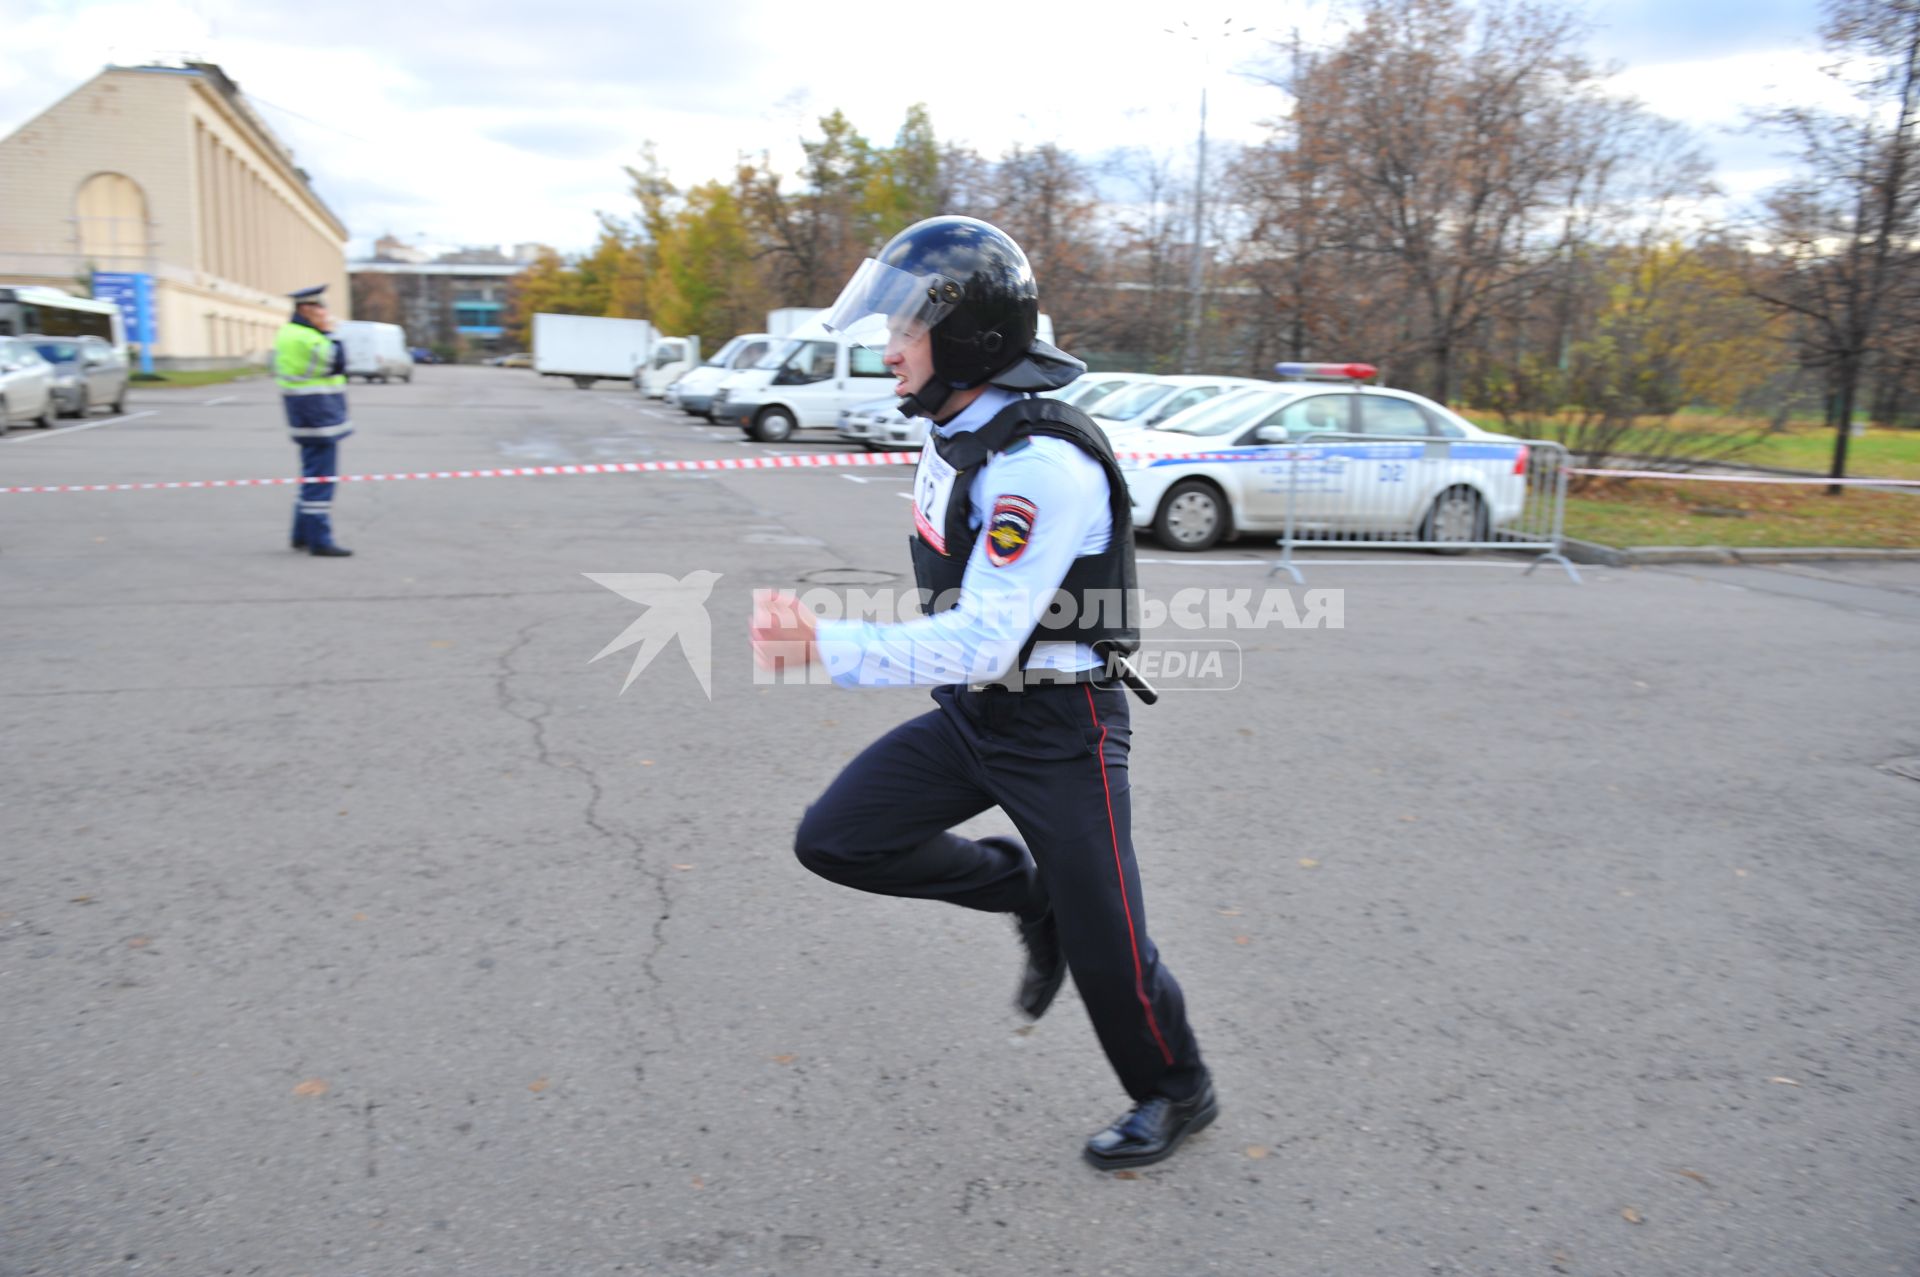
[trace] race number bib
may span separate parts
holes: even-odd
[[[930,444],[923,449],[915,480],[914,498],[916,531],[922,540],[943,556],[947,553],[945,534],[948,507],[953,495],[957,472],[953,466],[940,457],[936,449]]]

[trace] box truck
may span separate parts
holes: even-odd
[[[664,338],[648,320],[538,313],[533,316],[533,367],[540,375],[568,378],[583,389],[601,380],[619,380],[643,389],[649,372],[665,374],[675,361],[683,365],[671,375],[687,370],[687,338]],[[676,343],[673,358],[656,370],[652,366],[661,344],[668,341]]]

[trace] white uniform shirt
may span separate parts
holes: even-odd
[[[815,642],[830,674],[841,686],[928,685],[995,681],[1015,669],[1019,651],[1049,605],[1076,557],[1101,552],[1110,542],[1112,520],[1108,481],[1102,465],[1070,440],[1034,434],[1026,446],[991,456],[977,471],[970,491],[970,526],[980,530],[964,573],[957,607],[892,625],[850,620],[819,622]],[[954,474],[929,441],[917,470],[914,491],[917,525],[937,538],[944,533],[944,513]],[[1035,645],[1026,667],[1074,671],[1098,667],[1100,660],[1085,643],[1041,641]],[[979,429],[1020,395],[993,386],[936,432],[944,437]],[[1003,511],[1016,530],[1025,521],[1024,542],[997,546],[984,525]]]

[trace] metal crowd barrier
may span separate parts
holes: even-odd
[[[1378,547],[1446,551],[1493,550],[1537,553],[1528,573],[1545,561],[1560,564],[1577,583],[1580,575],[1562,550],[1569,457],[1565,447],[1553,441],[1355,437],[1286,448],[1269,490],[1284,500],[1285,530],[1279,542],[1283,555],[1271,572],[1287,571],[1298,584],[1305,584],[1293,552],[1302,547]]]

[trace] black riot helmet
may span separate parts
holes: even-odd
[[[895,235],[877,257],[864,261],[825,318],[826,325],[863,345],[883,349],[890,335],[928,333],[934,370],[929,384],[904,399],[902,409],[912,415],[934,415],[952,392],[989,383],[1016,390],[1044,390],[1067,384],[1084,371],[1084,364],[1038,339],[1038,288],[1025,254],[1006,233],[985,222],[963,216],[942,216],[920,222]]]

